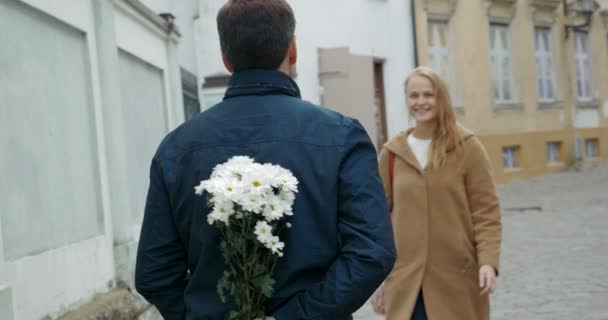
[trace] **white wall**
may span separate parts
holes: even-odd
[[[407,74],[413,69],[414,54],[410,6],[409,1],[359,0],[289,0],[297,19],[296,35],[299,53],[297,81],[302,92],[303,98],[317,104],[320,102],[321,91],[319,79],[319,69],[318,48],[349,47],[352,54],[372,56],[386,60],[384,67],[387,116],[389,137],[407,127],[407,116],[403,83]],[[201,46],[199,61],[200,78],[219,73],[226,73],[221,61],[221,55],[215,20],[216,15],[224,0],[201,1]]]
[[[91,299],[94,294],[108,291],[119,280],[129,283],[134,266],[136,245],[148,181],[147,169],[155,149],[164,135],[183,121],[183,117],[177,47],[177,40],[122,0],[0,0],[0,29],[9,31],[0,35],[0,104],[0,145],[3,155],[0,159],[0,195],[0,320],[37,320],[47,316],[55,317]]]
[[[220,45],[216,22],[216,17],[219,10],[226,1],[218,0],[205,0],[200,2],[200,17],[197,30],[196,29],[197,38],[198,66],[199,70],[198,74],[199,82],[203,82],[205,77],[217,74],[228,74],[222,62]],[[199,89],[202,87],[199,84]]]
[[[1,147],[11,157],[1,156],[0,165],[3,178],[0,183],[3,199],[0,209],[1,234],[4,249],[0,262],[0,286],[6,286],[10,291],[10,299],[3,301],[13,310],[8,319],[39,319],[48,314],[54,314],[85,297],[105,289],[114,276],[111,234],[105,233],[106,223],[100,175],[103,169],[104,158],[99,156],[98,129],[95,115],[101,107],[98,91],[97,70],[91,67],[97,63],[93,15],[90,1],[71,0],[59,1],[33,1],[0,1],[0,28],[13,31],[1,33],[0,40],[4,45],[0,49],[0,95],[2,102],[0,109]]]
[[[199,15],[199,2],[206,2],[197,0],[141,0],[144,4],[157,13],[172,13],[175,17],[175,22],[181,35],[180,38],[180,43],[178,48],[180,65],[192,73],[197,75],[198,69],[197,52],[195,40],[195,30]]]

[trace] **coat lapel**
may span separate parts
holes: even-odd
[[[415,169],[422,174],[423,170],[420,165],[413,152],[409,146],[407,139],[408,135],[413,131],[413,129],[409,129],[400,133],[394,138],[389,141],[385,146],[389,150],[395,154],[397,158],[399,158],[408,165]]]

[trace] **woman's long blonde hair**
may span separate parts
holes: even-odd
[[[405,82],[406,96],[408,83],[413,76],[420,76],[426,78],[431,82],[434,88],[434,92],[436,101],[437,115],[436,119],[437,123],[429,157],[429,169],[436,169],[442,166],[449,152],[459,149],[461,144],[461,138],[458,131],[458,125],[456,119],[456,115],[452,104],[447,85],[443,79],[434,71],[430,68],[422,66],[415,69],[408,77]],[[408,111],[411,109],[408,104]]]

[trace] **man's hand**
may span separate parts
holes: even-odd
[[[491,294],[495,291],[496,285],[496,275],[494,267],[490,265],[481,265],[479,272],[479,283],[481,290],[480,295]]]
[[[370,299],[373,309],[374,312],[380,315],[384,315],[385,314],[384,301],[384,296],[383,283],[373,294]]]

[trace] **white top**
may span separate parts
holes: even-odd
[[[422,169],[426,167],[428,160],[429,149],[432,141],[431,139],[420,139],[416,138],[413,134],[409,134],[407,138],[408,145],[409,145]]]

